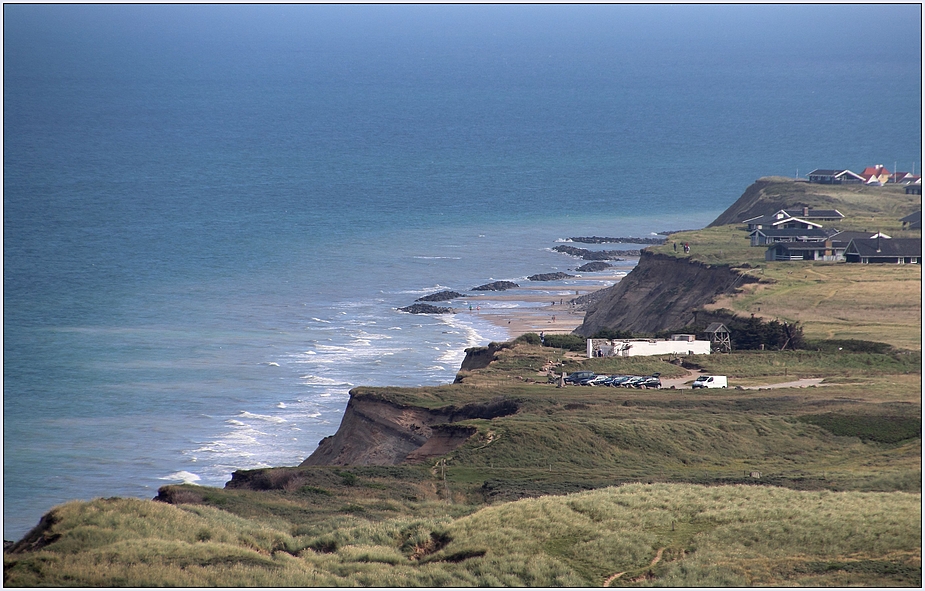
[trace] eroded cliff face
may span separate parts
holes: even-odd
[[[453,424],[468,419],[488,419],[517,413],[518,405],[512,400],[500,398],[486,402],[469,404],[462,407],[452,406],[434,409],[403,405],[367,395],[360,396],[352,392],[340,426],[334,435],[323,439],[316,450],[300,466],[392,465],[421,462],[450,452],[476,433],[475,427]]]
[[[606,329],[624,330],[643,334],[682,328],[695,322],[695,312],[721,295],[733,291],[745,283],[756,280],[726,266],[710,265],[686,259],[643,251],[637,266],[617,284],[607,289],[600,299],[590,306],[581,325],[573,332],[587,337]]]

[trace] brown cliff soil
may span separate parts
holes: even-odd
[[[433,409],[406,405],[353,391],[340,426],[335,435],[323,439],[316,450],[300,466],[337,465],[395,465],[405,463],[416,463],[448,453],[462,444],[476,432],[475,428],[452,423],[472,419],[489,419],[516,413],[519,405],[512,400],[498,398],[485,402],[469,404],[461,407],[451,406]]]
[[[605,290],[603,296],[589,308],[582,324],[574,331],[581,336],[590,336],[601,330],[614,328],[643,334],[679,328],[695,322],[694,312],[715,301],[720,295],[736,292],[743,284],[756,282],[755,278],[744,275],[729,266],[709,264],[652,253],[644,252],[636,268],[618,284]]]

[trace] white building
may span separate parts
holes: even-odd
[[[587,353],[589,358],[598,357],[621,357],[674,354],[679,355],[710,354],[710,341],[696,340],[694,335],[677,334],[668,339],[587,339]]]

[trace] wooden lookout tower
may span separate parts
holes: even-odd
[[[716,352],[723,352],[727,353],[731,352],[731,343],[730,332],[724,324],[717,322],[712,322],[704,331],[709,337],[711,344],[711,349]]]

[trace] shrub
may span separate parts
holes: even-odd
[[[845,351],[849,352],[870,353],[886,354],[892,351],[893,347],[886,343],[854,339],[828,339],[826,340],[815,340],[805,342],[803,348],[809,350],[814,350],[828,352]]]
[[[609,340],[626,339],[634,338],[634,334],[630,331],[611,329],[603,329],[592,335],[591,338],[598,339],[607,339]],[[670,332],[676,332],[675,330]]]
[[[838,436],[849,436],[858,437],[863,440],[884,443],[897,443],[904,440],[921,436],[921,417],[907,416],[847,415],[832,413],[817,415],[807,415],[800,417],[800,421],[816,425]]]
[[[342,477],[342,484],[346,486],[355,486],[357,482],[357,477],[355,473],[349,472],[335,472],[337,475]]]
[[[566,334],[550,334],[545,336],[545,346],[548,347],[564,349],[577,352],[584,352],[587,346],[585,338],[578,335]]]
[[[526,333],[521,335],[514,340],[515,343],[524,343],[532,345],[538,345],[542,344],[541,338],[538,334],[534,333]]]

